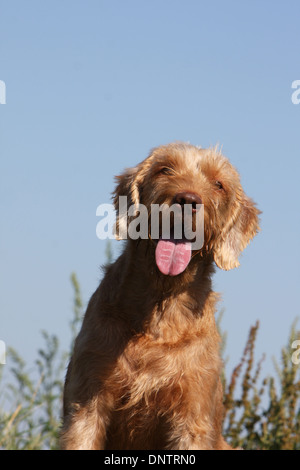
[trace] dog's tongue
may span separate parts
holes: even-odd
[[[164,275],[168,275],[175,276],[181,273],[185,270],[189,263],[191,258],[191,243],[187,241],[169,239],[171,240],[164,240],[160,239],[157,245],[155,254],[156,262],[158,268]]]

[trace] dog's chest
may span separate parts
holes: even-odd
[[[172,403],[184,393],[198,393],[197,389],[201,390],[202,383],[206,376],[210,376],[212,372],[218,374],[220,362],[218,352],[212,345],[210,339],[200,334],[188,334],[187,332],[176,341],[164,341],[160,338],[155,339],[150,335],[141,335],[129,342],[117,366],[116,372],[119,383],[123,384],[120,390],[123,400],[134,405],[141,401],[148,403],[153,402],[157,408],[161,401],[163,408],[166,403]],[[206,364],[205,369],[202,364]]]
[[[174,415],[187,413],[196,416],[199,412],[199,402],[205,402],[207,396],[214,396],[218,375],[218,360],[212,355],[210,363],[205,369],[202,367],[204,350],[201,344],[201,338],[187,338],[180,344],[171,344],[154,341],[146,336],[142,336],[137,340],[128,344],[116,371],[116,380],[120,383],[117,409],[112,418],[112,424],[109,434],[112,440],[109,446],[113,448],[126,438],[122,445],[128,448],[139,448],[139,438],[143,439],[143,445],[145,445],[145,436],[152,436],[155,441],[148,441],[149,449],[159,448],[167,437],[170,430],[170,421]],[[186,403],[190,404],[186,408]]]

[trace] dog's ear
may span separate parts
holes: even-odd
[[[117,183],[116,187],[113,193],[113,201],[115,208],[116,212],[116,216],[115,235],[118,240],[122,239],[127,238],[128,217],[127,212],[130,207],[133,206],[137,209],[139,204],[139,191],[137,181],[137,176],[139,171],[138,167],[126,169],[121,175],[115,177]]]
[[[116,177],[117,184],[114,192],[113,193],[113,200],[117,215],[115,233],[117,239],[121,239],[126,238],[128,224],[132,218],[134,218],[139,208],[143,183],[155,157],[155,154],[150,153],[148,157],[138,165],[133,168],[126,169],[123,174]],[[130,218],[125,211],[133,206],[133,210]]]
[[[115,177],[117,184],[115,189],[113,193],[113,200],[115,208],[118,212],[119,208],[119,197],[127,197],[128,205],[127,203],[128,209],[132,204],[139,205],[139,194],[138,189],[136,183],[136,179],[138,172],[138,167],[133,167],[135,168],[130,168],[125,170],[121,175]]]
[[[218,267],[224,270],[229,270],[239,266],[240,264],[238,258],[241,253],[258,232],[260,230],[258,217],[261,212],[256,208],[255,203],[242,192],[242,194],[236,204],[235,217],[230,222],[229,226],[224,227],[214,249],[214,261]]]

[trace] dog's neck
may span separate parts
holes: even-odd
[[[149,241],[134,242],[130,240],[126,245],[123,253],[115,263],[108,268],[106,278],[104,282],[102,293],[112,306],[114,310],[120,312],[127,320],[134,322],[133,329],[142,330],[153,322],[157,323],[159,319],[173,316],[174,300],[177,306],[176,312],[180,311],[182,316],[181,323],[186,315],[202,317],[204,308],[208,298],[212,292],[211,287],[211,276],[214,271],[213,259],[210,255],[202,256],[198,254],[193,257],[187,268],[182,274],[173,277],[163,275],[158,269],[155,262],[155,245]],[[111,274],[113,281],[109,280]]]
[[[214,271],[214,264],[212,254],[201,255],[200,253],[194,254],[188,266],[184,272],[176,276],[165,275],[160,272],[155,261],[155,251],[156,245],[152,242],[148,240],[142,240],[138,242],[129,241],[124,252],[129,262],[128,265],[129,269],[134,271],[133,279],[141,281],[145,290],[145,285],[151,291],[156,298],[159,296],[164,299],[170,296],[174,298],[183,293],[188,293],[196,300],[201,298],[204,291],[210,291],[211,287],[211,277]]]

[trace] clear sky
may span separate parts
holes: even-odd
[[[92,0],[10,1],[0,0],[0,79],[6,83],[6,105],[0,105],[0,339],[16,348],[30,363],[42,341],[40,332],[43,328],[60,336],[63,345],[69,345],[68,327],[72,306],[71,272],[76,271],[86,302],[101,279],[100,265],[105,261],[105,243],[96,238],[96,209],[99,204],[110,202],[114,175],[142,160],[152,147],[176,140],[188,141],[204,147],[218,143],[240,173],[245,191],[255,200],[262,211],[262,231],[245,251],[239,269],[228,272],[217,271],[214,280],[214,288],[223,293],[223,327],[228,333],[227,351],[234,366],[238,362],[250,327],[258,319],[261,325],[258,339],[257,358],[266,351],[268,371],[272,372],[271,356],[278,356],[294,319],[299,316],[300,226],[299,214],[300,196],[300,106],[292,103],[292,82],[300,79],[300,1],[176,0]],[[117,241],[113,246],[115,255],[120,251]]]

